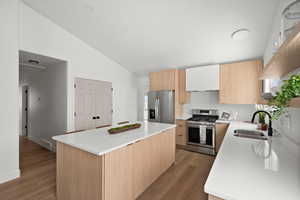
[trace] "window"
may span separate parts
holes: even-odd
[[[148,121],[148,95],[145,95],[144,98],[144,121]]]

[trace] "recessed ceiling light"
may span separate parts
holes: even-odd
[[[238,41],[246,39],[249,35],[250,31],[247,29],[239,29],[235,31],[231,34],[231,38],[234,40],[240,40]]]
[[[37,60],[31,59],[27,61],[31,64],[35,64],[38,65],[40,62]]]

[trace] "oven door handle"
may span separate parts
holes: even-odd
[[[197,127],[201,128],[199,127],[211,128],[215,128],[215,125],[211,125],[197,124],[189,124],[186,126],[190,127],[194,127],[199,128]]]
[[[188,127],[195,128],[200,128],[202,126],[198,125],[193,125],[189,124]]]

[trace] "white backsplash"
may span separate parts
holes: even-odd
[[[289,108],[287,114],[283,115],[278,121],[274,121],[274,126],[279,132],[283,134],[292,141],[296,143],[299,147],[300,145],[300,108]],[[275,91],[279,91],[283,83],[283,80],[288,80],[291,75],[300,73],[300,68],[299,68],[283,77],[282,79],[278,81],[278,86],[275,90]]]
[[[288,114],[285,115],[280,118],[280,120],[274,122],[274,128],[279,131],[282,135],[286,136],[289,140],[296,144],[300,147],[300,109],[298,108],[289,108],[288,110]]]
[[[238,112],[237,120],[246,121],[251,121],[252,115],[255,111],[254,105],[250,105],[220,104],[218,102],[219,96],[218,92],[193,92],[191,95],[191,100],[189,104],[184,105],[184,114],[190,114],[191,109],[195,108],[196,109],[217,109],[220,111],[224,111],[232,113]],[[281,134],[286,136],[292,141],[296,144],[300,146],[300,108],[288,108],[288,115],[282,116],[280,120],[273,121],[273,125],[276,130],[278,130]]]
[[[255,112],[255,108],[254,105],[250,105],[224,104],[219,104],[219,92],[217,91],[211,91],[207,92],[192,92],[191,95],[191,99],[189,104],[184,105],[184,114],[190,114],[191,109],[217,109],[221,112],[223,111],[231,113],[231,115],[234,115],[237,111],[237,120],[248,121],[250,121],[253,113]]]

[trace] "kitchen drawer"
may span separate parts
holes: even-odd
[[[187,132],[186,128],[187,128],[186,124],[186,120],[176,120],[176,126],[177,124],[176,131],[176,144],[182,145],[186,145],[186,132]]]
[[[187,124],[181,125],[183,124],[177,124],[177,129],[181,129],[185,130],[187,126],[185,125]]]
[[[184,135],[176,135],[176,144],[182,145],[186,145],[186,136]]]
[[[177,126],[181,125],[182,126],[186,126],[186,120],[176,120],[176,124]]]
[[[186,128],[176,128],[176,135],[180,136],[185,135],[186,135]]]

